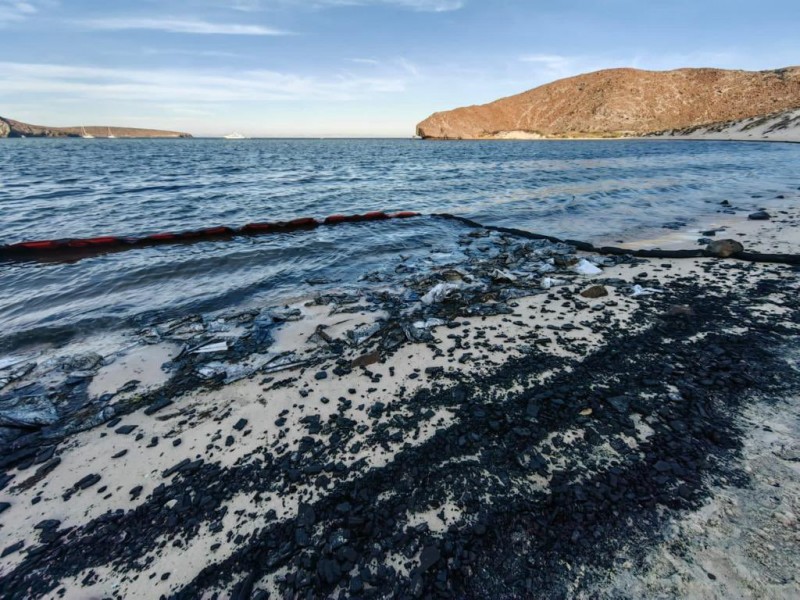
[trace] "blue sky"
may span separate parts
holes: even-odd
[[[109,124],[177,129],[200,135],[219,135],[235,130],[254,136],[411,136],[416,123],[435,111],[494,100],[562,77],[603,68],[626,66],[659,70],[691,66],[762,69],[800,64],[800,4],[795,0],[593,0],[0,0],[0,115],[46,125]]]

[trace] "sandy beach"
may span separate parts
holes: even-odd
[[[466,230],[459,243],[474,260],[408,274],[408,287],[366,294],[317,294],[280,307],[247,307],[226,314],[190,316],[151,328],[3,358],[3,394],[38,398],[0,416],[17,434],[2,462],[0,583],[4,597],[100,598],[489,597],[796,598],[800,593],[797,575],[800,471],[798,270],[792,266],[710,258],[676,260],[606,257],[478,229]],[[789,207],[760,222],[734,212],[707,224],[715,239],[730,237],[759,252],[799,253],[800,212]],[[630,244],[685,247],[696,231]],[[50,419],[52,403],[74,403],[68,422]]]

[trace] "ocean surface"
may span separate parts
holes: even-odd
[[[717,142],[645,141],[511,142],[427,142],[408,140],[108,140],[0,139],[0,245],[27,240],[106,235],[139,235],[175,230],[377,210],[457,213],[482,222],[589,241],[636,238],[667,225],[689,227],[716,212],[722,199],[744,208],[758,208],[778,195],[797,194],[800,145]],[[423,218],[404,221],[353,224],[302,232],[138,249],[70,262],[0,262],[0,351],[67,339],[76,334],[138,325],[189,312],[211,312],[232,306],[285,301],[322,289],[342,289],[366,285],[363,276],[394,264],[400,254],[421,261],[458,258],[457,237],[466,230],[455,223]]]

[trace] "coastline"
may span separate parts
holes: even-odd
[[[328,294],[281,306],[182,319],[124,337],[25,358],[1,371],[23,373],[9,385],[17,391],[38,380],[80,402],[67,427],[32,425],[4,461],[1,528],[6,542],[0,564],[0,584],[12,598],[63,591],[62,597],[173,595],[192,598],[214,589],[241,597],[295,593],[367,595],[440,592],[497,596],[525,594],[527,590],[582,596],[635,588],[646,598],[662,593],[709,595],[744,585],[721,546],[753,518],[782,531],[796,526],[797,506],[789,506],[800,476],[792,464],[799,428],[787,424],[766,441],[757,428],[782,421],[769,412],[796,408],[798,384],[796,333],[800,325],[796,273],[791,267],[714,259],[652,260],[601,257],[478,231],[465,231],[462,242],[476,261],[409,276],[409,291],[368,295]],[[771,555],[797,556],[791,535],[780,534],[768,553],[764,537],[747,537],[748,549],[734,560],[746,564],[752,596],[800,594],[795,574]],[[800,252],[796,209],[759,223],[731,214],[728,234],[758,237],[758,248]],[[751,466],[768,453],[784,479],[781,500],[773,513],[747,512],[754,499],[739,493],[750,480],[766,477]],[[713,508],[734,494],[743,503],[740,521]],[[717,519],[702,540],[693,532],[710,513]],[[667,559],[682,564],[678,581],[664,571]],[[719,549],[710,563],[699,556],[700,543]],[[678,542],[689,551],[677,557],[666,554]],[[606,296],[581,296],[601,284]],[[640,546],[648,548],[647,561],[640,562]]]

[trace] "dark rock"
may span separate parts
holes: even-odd
[[[327,372],[323,370],[316,373],[314,376],[316,380],[322,380],[327,379],[328,375]]]
[[[7,547],[0,553],[0,557],[5,557],[18,551],[24,547],[24,541],[21,540]]]
[[[381,356],[378,350],[362,355],[353,360],[351,364],[352,368],[361,367],[365,367],[379,362]]]
[[[695,313],[691,306],[685,305],[673,305],[666,311],[667,316],[675,317],[676,316],[694,316]]]
[[[772,217],[766,211],[762,210],[750,214],[748,217],[749,220],[768,220]]]
[[[317,572],[322,581],[328,585],[332,585],[338,583],[342,576],[341,568],[336,560],[323,558],[317,563]]]
[[[96,484],[101,480],[101,476],[97,474],[91,474],[86,476],[77,482],[74,487],[81,490],[86,489]]]
[[[420,569],[424,572],[428,570],[440,561],[441,555],[440,550],[435,546],[427,546],[422,551],[420,555]]]
[[[592,299],[601,297],[608,296],[608,291],[606,287],[602,285],[594,285],[581,292],[580,295],[585,298],[590,298]]]
[[[720,258],[727,258],[744,251],[743,245],[737,241],[729,239],[713,241],[706,248],[706,252],[712,256]]]
[[[368,415],[373,418],[379,418],[382,414],[385,409],[386,405],[381,402],[377,402],[371,406],[368,412]]]
[[[147,415],[151,415],[173,404],[173,401],[165,398],[161,398],[163,399],[158,400],[147,407],[143,412]]]
[[[248,422],[245,418],[241,418],[234,424],[233,428],[238,431],[242,431],[244,429]]]
[[[127,435],[134,431],[137,427],[136,425],[126,425],[121,427],[120,427],[115,430],[115,433],[122,435]]]

